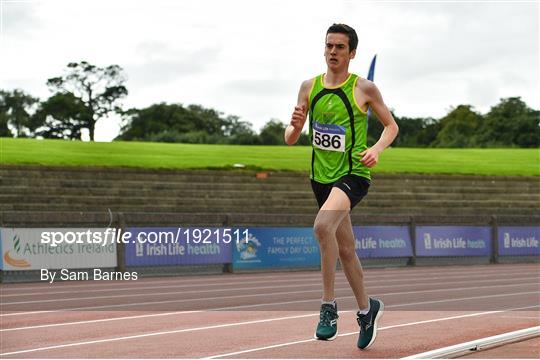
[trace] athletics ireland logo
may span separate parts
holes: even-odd
[[[25,259],[21,259],[15,258],[10,255],[10,250],[9,250],[4,253],[4,254],[3,258],[5,263],[17,268],[27,268],[31,266],[31,264],[27,261]],[[19,236],[15,234],[12,240],[12,249],[16,253],[15,257],[19,257],[17,256],[20,255],[21,249],[21,241]]]

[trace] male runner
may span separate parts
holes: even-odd
[[[364,288],[362,267],[355,251],[355,243],[349,211],[367,194],[370,183],[370,168],[378,163],[379,154],[392,143],[398,132],[398,126],[384,103],[379,91],[373,83],[348,72],[349,62],[355,57],[358,40],[355,30],[344,24],[334,24],[327,30],[325,53],[327,72],[302,83],[298,97],[298,101],[284,135],[286,144],[292,145],[297,142],[309,112],[309,132],[312,143],[311,179],[312,187],[320,209],[314,224],[314,232],[320,245],[323,295],[319,322],[314,336],[321,340],[333,340],[337,335],[337,306],[334,295],[334,283],[337,258],[339,256],[344,272],[356,298],[359,309],[357,319],[360,329],[357,347],[367,349],[376,339],[377,323],[383,313],[383,304],[380,300],[368,297]],[[367,148],[367,110],[369,106],[384,126],[384,130],[376,144]]]

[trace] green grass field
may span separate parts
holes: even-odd
[[[300,171],[309,171],[311,148],[303,146],[251,146],[175,144],[140,142],[123,142],[97,143],[73,141],[0,138],[0,164],[35,164],[55,166],[103,166],[182,169],[211,168],[230,168],[234,164],[239,163],[254,169]],[[497,175],[540,176],[540,150],[536,149],[428,149],[395,148],[384,151],[379,162],[372,172],[389,173],[435,173]]]

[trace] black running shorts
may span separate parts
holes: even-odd
[[[312,180],[311,181],[312,188],[320,209],[326,201],[333,187],[336,187],[344,191],[349,198],[351,203],[351,210],[361,201],[363,197],[367,195],[370,184],[369,180],[363,177],[351,174],[348,174],[333,183],[325,184]]]

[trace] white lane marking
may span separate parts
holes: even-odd
[[[516,274],[530,273],[531,268],[536,268],[540,274],[540,267],[528,265],[517,266],[508,264],[501,265],[480,265],[473,268],[450,266],[443,270],[438,267],[424,267],[416,269],[408,268],[365,269],[366,274],[373,279],[392,277],[399,275],[417,275],[421,276],[427,273],[430,275],[448,275],[449,271],[453,274],[476,275]],[[268,275],[234,274],[229,276],[225,274],[211,275],[207,275],[203,277],[193,277],[176,279],[158,280],[155,278],[144,278],[138,281],[140,285],[148,284],[153,285],[162,283],[169,284],[189,284],[197,282],[197,284],[208,284],[204,281],[211,281],[218,282],[222,280],[225,282],[230,281],[232,277],[237,278],[240,282],[248,280],[281,279],[285,276],[285,273],[279,273],[276,275]],[[129,286],[132,285],[124,282],[113,282],[83,285],[77,285],[72,282],[58,282],[53,285],[47,283],[43,285],[20,287],[15,284],[0,284],[0,288],[4,294],[8,291],[33,290],[54,290],[54,288],[67,288],[72,289],[81,288],[85,289],[92,288],[117,288],[123,285]],[[320,279],[320,271],[313,270],[309,273],[302,273],[295,275],[286,272],[286,277],[289,279],[299,280],[309,278]],[[335,273],[338,275],[345,275],[342,271]],[[106,291],[110,289],[102,289]]]
[[[152,317],[176,315],[181,315],[201,312],[206,311],[218,311],[267,306],[272,306],[308,302],[318,302],[320,299],[309,299],[305,300],[301,300],[284,302],[263,303],[255,304],[216,308],[212,308],[203,310],[181,311],[153,314],[138,315],[122,317],[101,319],[89,320],[73,322],[36,325],[24,327],[0,329],[0,332],[27,330],[42,328],[66,326],[71,325],[76,325],[105,322],[128,320]],[[386,308],[440,303],[475,299],[492,298],[518,295],[535,294],[538,292],[522,292],[520,293],[485,295],[481,296],[451,299],[436,300],[401,304],[387,305]],[[438,289],[423,291],[418,292],[452,291],[456,289],[448,288],[450,289]],[[378,294],[374,296],[384,296],[401,295],[405,293],[388,293],[384,294]],[[347,298],[354,298],[354,296],[350,296],[346,297],[339,297],[340,300]],[[503,285],[506,286],[516,286],[514,285]],[[410,292],[405,292],[409,294]]]
[[[182,282],[181,283],[169,280],[160,281],[158,280],[153,282],[147,281],[139,283],[140,279],[135,283],[128,283],[125,281],[121,283],[112,281],[105,284],[96,285],[91,283],[87,285],[75,285],[82,283],[79,281],[66,281],[43,284],[42,286],[29,287],[25,288],[17,288],[15,287],[2,289],[3,293],[1,297],[31,295],[46,295],[72,293],[89,292],[125,291],[134,290],[150,290],[164,288],[188,288],[193,287],[216,286],[222,285],[225,286],[245,283],[253,280],[259,283],[265,283],[303,281],[303,280],[312,281],[318,280],[320,276],[310,275],[309,276],[295,277],[285,279],[281,278],[275,278],[267,279],[263,276],[262,279],[250,278],[236,278],[227,277],[227,281],[223,281],[205,282],[194,280],[190,283]],[[29,290],[38,292],[22,293],[16,292],[14,291]],[[14,293],[5,294],[9,289]],[[125,286],[113,286],[112,282],[115,285],[127,285]],[[156,284],[167,284],[165,285],[153,286]]]
[[[202,327],[156,332],[122,337],[110,338],[81,342],[57,345],[16,351],[4,353],[0,353],[0,356],[5,356],[33,352],[70,347],[117,341],[164,335],[220,328],[269,322],[294,319],[314,316],[318,316],[320,314],[316,313],[314,314],[309,314],[276,318],[248,321],[233,323],[208,326]],[[395,325],[378,329],[380,330],[413,325],[438,321],[453,319],[461,317],[465,317],[474,316],[474,314],[469,314],[462,316],[455,316],[448,318],[435,319],[424,321],[409,323]],[[509,309],[486,312],[476,313],[478,315],[524,309],[538,307],[539,305],[526,307]],[[344,334],[338,336],[343,336],[357,334],[357,332]],[[228,355],[218,355],[213,357],[222,357]],[[242,351],[239,353],[254,351],[256,350]]]
[[[268,322],[293,319],[314,316],[314,314],[308,314],[302,315],[265,319],[233,323],[216,325],[194,328],[158,332],[135,335],[113,338],[108,338],[90,341],[81,342],[58,345],[51,346],[17,351],[4,353],[0,353],[0,356],[4,356],[32,352],[54,349],[77,346],[100,343],[117,341],[134,339],[155,336],[172,334],[195,331],[205,330],[228,327]]]
[[[23,296],[35,296],[33,295],[45,296],[61,294],[69,294],[73,293],[80,294],[81,292],[86,293],[113,292],[131,291],[134,290],[142,291],[171,288],[192,288],[214,286],[220,286],[241,285],[246,283],[246,281],[237,281],[233,282],[221,282],[215,283],[193,284],[168,285],[156,286],[146,286],[142,287],[138,286],[117,288],[113,289],[97,289],[61,291],[52,291],[38,292],[22,293],[4,294],[0,295],[0,298]],[[256,280],[257,284],[268,283],[276,284],[277,283],[285,283],[302,281],[304,279],[283,279],[279,280],[275,279],[276,280],[266,280],[262,281]],[[317,281],[320,285],[320,279],[308,280],[309,281]],[[304,284],[307,281],[303,281]]]
[[[39,314],[52,313],[64,311],[83,310],[110,309],[121,307],[122,308],[127,307],[149,305],[158,305],[176,303],[183,303],[193,301],[199,301],[228,299],[248,297],[254,297],[274,295],[285,295],[305,293],[316,292],[320,292],[320,288],[315,290],[308,290],[284,292],[279,292],[256,294],[249,294],[229,296],[210,297],[186,299],[169,300],[145,302],[133,303],[124,303],[111,305],[89,306],[70,308],[36,311],[9,313],[1,313],[0,317],[7,317]],[[434,292],[453,290],[459,291],[464,290],[487,288],[498,287],[530,285],[539,285],[537,281],[533,283],[519,283],[500,285],[479,286],[469,287],[436,289],[428,290],[418,290],[406,292],[402,292],[381,294],[382,295],[397,295]],[[347,287],[343,288],[338,288],[334,291],[344,291],[350,289]],[[381,288],[395,286],[390,286],[382,285]],[[375,286],[370,289],[376,288]]]
[[[255,290],[274,289],[277,287],[275,286],[263,286],[255,287],[249,286],[247,287],[213,289],[178,291],[155,293],[139,293],[115,295],[81,297],[64,298],[24,301],[2,302],[2,306],[39,303],[58,302],[105,299],[120,298],[133,297],[171,295],[195,293],[206,293],[230,291]],[[292,288],[311,286],[320,286],[320,281],[312,284],[301,284],[281,285],[280,288]],[[421,283],[417,285],[437,285],[437,283],[427,284]],[[476,280],[469,281],[465,281],[464,283],[473,282],[483,282]],[[528,278],[522,278],[519,280],[528,279],[538,279],[535,277]],[[392,286],[394,287],[397,285],[380,285],[388,287]],[[489,281],[499,281],[499,278],[492,280],[486,280]],[[400,279],[400,281],[406,281],[406,279]],[[452,282],[444,282],[446,284]],[[507,280],[509,279],[500,280],[501,281]]]
[[[229,296],[197,298],[193,299],[184,299],[161,301],[108,305],[88,307],[72,308],[63,309],[25,312],[2,314],[0,316],[4,317],[13,316],[18,316],[34,314],[52,313],[66,311],[110,308],[149,305],[153,305],[171,303],[179,303],[193,301],[217,300],[226,299],[239,298],[256,297],[272,295],[285,295],[305,293],[315,292],[319,292],[320,288],[316,290],[293,291],[287,292],[280,292]],[[424,290],[375,294],[374,296],[389,296],[410,294],[425,293],[443,292],[452,290],[455,291],[499,287],[509,287],[535,285],[540,285],[535,282],[533,283],[524,283],[499,285],[479,286],[471,287],[451,288]],[[344,288],[338,288],[334,291],[345,291],[350,289],[346,287]],[[311,299],[309,300],[301,300],[304,301],[313,301],[319,299]],[[343,298],[351,298],[355,296],[350,296],[348,297],[340,297]],[[212,309],[202,309],[207,311]],[[5,331],[10,329],[0,330],[1,331]]]
[[[209,283],[221,283],[221,279],[225,283],[235,280],[239,282],[265,280],[269,281],[283,279],[283,274],[266,276],[246,274],[221,274],[217,275],[208,275],[201,278],[199,275],[171,278],[164,280],[158,280],[163,277],[147,277],[137,280],[137,285],[142,288],[146,288],[145,285],[155,286],[155,284],[186,285],[202,285],[212,285]],[[71,289],[92,289],[97,288],[97,290],[110,291],[125,286],[129,287],[133,286],[133,282],[119,281],[98,282],[89,284],[85,281],[59,281],[52,284],[46,283],[39,283],[34,286],[17,286],[20,284],[0,284],[0,288],[4,293],[7,291],[15,292],[23,290],[37,291],[41,291],[40,294],[49,293],[42,290]],[[300,281],[300,280],[320,277],[320,272],[315,270],[310,273],[300,273],[296,275],[286,276],[289,279]],[[343,274],[341,271],[338,275]]]
[[[14,305],[56,302],[62,302],[86,300],[109,299],[119,298],[140,297],[146,296],[151,297],[166,295],[192,294],[194,293],[198,294],[202,293],[223,292],[232,291],[255,290],[276,289],[276,285],[272,286],[246,287],[229,288],[196,290],[164,292],[146,293],[138,293],[115,295],[81,297],[39,300],[23,301],[7,302],[3,302],[1,306]],[[298,285],[300,284],[282,285],[278,287],[282,288],[294,288],[312,286],[316,286],[320,287],[320,283],[315,283],[311,284],[306,284]]]
[[[169,288],[188,288],[210,286],[224,286],[244,284],[246,280],[238,280],[240,281],[194,284],[167,285],[157,286],[145,286],[121,287],[113,289],[89,289],[77,290],[55,291],[48,291],[25,293],[16,293],[8,294],[0,293],[0,298],[24,296],[31,296],[35,295],[44,296],[60,294],[69,294],[74,293],[79,294],[82,292],[86,293],[107,292],[115,292],[137,290],[142,291]],[[402,277],[398,279],[385,280],[385,282],[397,282],[423,280],[455,279],[459,279],[463,278],[467,279],[489,277],[493,277],[493,273],[485,273],[480,274],[474,273],[473,274],[437,276]],[[301,281],[303,278],[297,279],[278,279],[262,281],[256,280],[257,284],[266,283],[283,283]],[[510,280],[514,279],[514,275],[524,274],[521,272],[506,272],[497,276],[497,280]],[[376,283],[380,283],[381,279],[375,278],[371,278],[365,281],[365,284]],[[320,286],[320,274],[317,273],[318,277],[307,281],[313,281]],[[338,275],[343,275],[336,279],[346,281],[345,274],[341,273]],[[79,288],[83,286],[73,285],[72,288]],[[540,279],[540,275],[534,278]],[[70,286],[62,286],[65,287],[72,287]],[[46,287],[44,290],[48,290]]]
[[[475,340],[457,344],[420,353],[414,354],[401,359],[423,359],[446,358],[451,358],[470,350],[484,347],[488,347],[497,345],[501,345],[505,343],[533,337],[540,335],[540,326],[532,327],[504,333],[493,336],[476,339]]]
[[[532,306],[492,311],[484,312],[454,316],[421,321],[400,324],[382,327],[379,328],[378,331],[386,330],[403,327],[418,325],[442,321],[453,320],[463,318],[473,317],[498,313],[503,312],[514,311],[540,307],[540,305],[536,305]],[[231,356],[271,349],[288,346],[309,342],[317,340],[311,338],[309,339],[277,344],[256,348],[249,349],[233,352],[222,354],[213,355],[205,358],[206,359],[213,359]],[[358,335],[358,331],[348,333],[340,334],[337,337],[341,337],[354,335]]]

